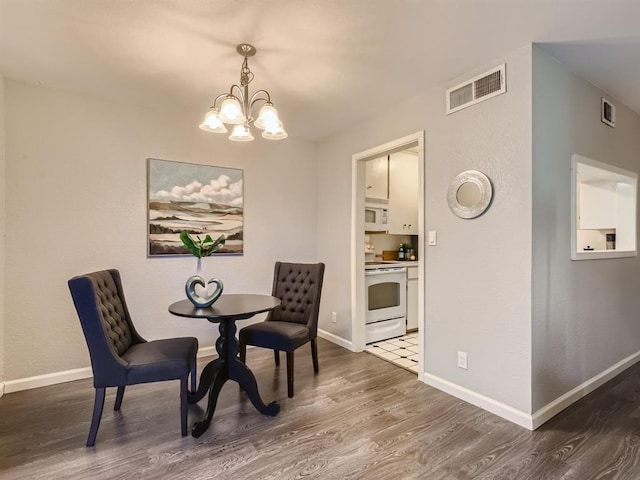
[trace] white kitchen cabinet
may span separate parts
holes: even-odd
[[[418,296],[418,265],[407,267],[407,294],[406,298],[407,302],[407,310],[406,314],[407,330],[413,330],[418,329],[418,305],[419,301]]]
[[[376,159],[368,160],[365,164],[365,181],[366,187],[365,196],[369,198],[382,199],[388,199],[389,192],[388,177],[388,157],[384,156]]]
[[[419,177],[419,170],[418,155],[411,152],[400,152],[389,156],[389,234],[418,235]]]
[[[590,229],[612,229],[617,227],[616,214],[617,210],[616,199],[615,182],[602,182],[598,184],[579,183],[579,229],[585,230]]]

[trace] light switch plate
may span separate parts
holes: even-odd
[[[436,231],[429,231],[428,234],[428,245],[432,246],[436,246],[437,244],[437,236]]]

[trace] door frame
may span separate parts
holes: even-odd
[[[418,232],[420,245],[418,268],[418,330],[419,348],[418,379],[422,381],[424,373],[425,291],[425,258],[426,252],[425,229],[425,191],[424,132],[423,130],[352,155],[352,210],[351,233],[351,298],[352,320],[352,346],[354,351],[362,351],[365,346],[365,300],[364,261],[365,257],[364,246],[364,215],[366,186],[365,181],[365,162],[374,158],[394,153],[413,147],[418,147],[419,181]]]

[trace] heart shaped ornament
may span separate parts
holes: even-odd
[[[188,299],[198,308],[206,308],[211,306],[220,296],[223,290],[223,282],[217,278],[211,278],[205,284],[205,280],[202,276],[194,275],[187,280],[185,287],[185,291]],[[215,288],[210,294],[207,286],[211,284],[215,284]]]

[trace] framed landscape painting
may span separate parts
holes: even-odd
[[[223,167],[200,165],[157,159],[148,159],[148,256],[191,255],[180,240],[180,232],[185,229],[191,234],[203,237],[209,234],[214,240],[222,234],[226,237],[225,245],[213,255],[243,254],[243,170]]]

